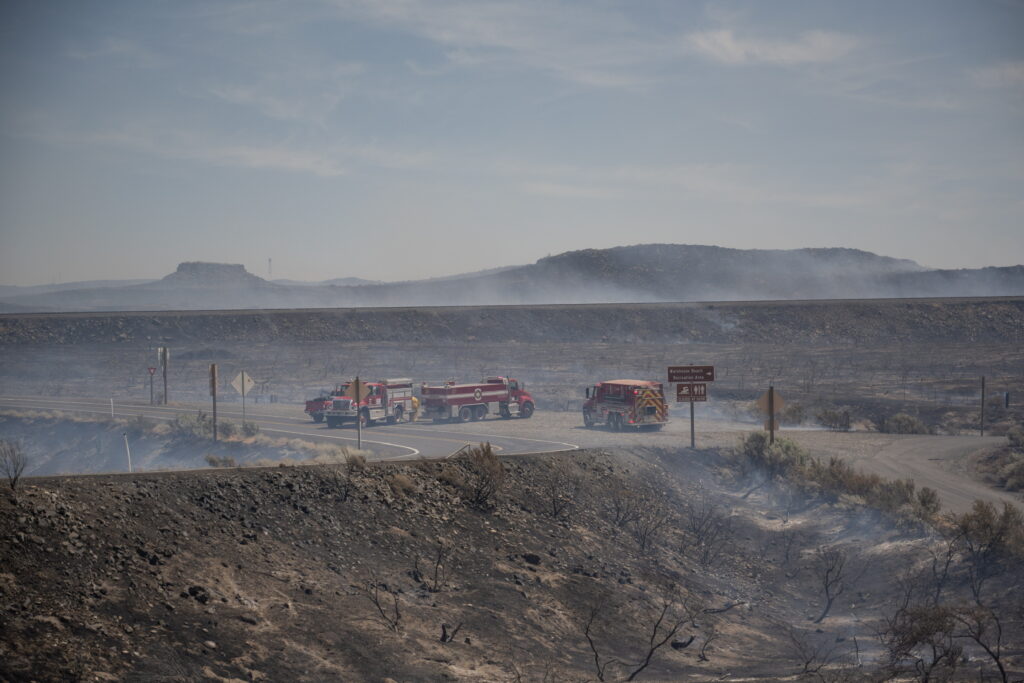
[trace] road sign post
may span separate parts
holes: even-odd
[[[349,389],[349,396],[355,401],[356,407],[357,443],[357,449],[361,450],[362,412],[360,405],[364,397],[365,389],[364,385],[357,375]]]
[[[162,401],[163,405],[167,405],[169,401],[168,392],[168,375],[169,353],[169,347],[158,347],[158,363],[162,370],[163,386],[163,392]]]
[[[148,370],[150,378],[150,405],[154,405],[154,376],[156,371],[156,367],[149,366]]]
[[[707,402],[707,382],[715,381],[715,371],[713,366],[668,366],[668,382],[676,384],[676,402],[689,402],[690,412],[690,447],[695,449],[695,413],[694,402]]]
[[[217,420],[217,364],[210,364],[210,391],[212,399],[213,438],[215,442],[218,440]]]
[[[685,384],[677,384],[676,397],[677,402],[688,402],[690,415],[690,447],[695,449],[695,410],[694,403],[707,401],[706,385],[702,383],[697,384],[687,383]]]
[[[690,433],[691,439],[690,448],[695,450],[695,413],[694,402],[691,400],[689,404],[690,408]]]
[[[769,443],[773,445],[774,441],[775,432],[778,428],[778,424],[775,418],[776,414],[781,411],[785,404],[781,396],[777,395],[773,386],[770,385],[768,391],[758,399],[757,404],[758,408],[763,412],[767,413],[768,417],[766,424],[766,428],[769,432]]]
[[[243,430],[244,430],[246,419],[246,396],[249,391],[255,384],[254,380],[243,370],[232,380],[231,385],[235,390],[241,394],[242,402]]]

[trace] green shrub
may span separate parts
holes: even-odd
[[[170,423],[172,433],[174,436],[187,438],[212,438],[213,431],[212,426],[212,421],[207,414],[200,410],[195,414],[181,414],[176,416]]]
[[[842,459],[833,456],[827,463],[812,457],[797,444],[789,439],[777,439],[775,444],[768,445],[768,436],[764,433],[752,433],[742,441],[736,453],[743,469],[753,469],[764,473],[769,480],[776,477],[786,478],[807,492],[820,492],[835,500],[844,495],[860,497],[868,505],[901,518],[916,518],[923,521],[930,521],[939,510],[939,499],[935,491],[925,488],[915,494],[915,486],[912,480],[887,480],[877,475],[861,472]]]
[[[218,457],[217,455],[207,454],[204,459],[210,467],[237,467],[237,462],[233,457],[229,456]]]
[[[1024,490],[1024,458],[1017,454],[1013,454],[1012,459],[999,470],[999,478],[1006,489],[1012,491],[1019,491]]]
[[[242,434],[247,438],[256,436],[259,431],[259,427],[258,423],[245,421],[242,424]]]
[[[917,516],[924,520],[931,520],[938,514],[941,508],[941,503],[938,494],[935,490],[928,487],[922,487],[917,494]]]
[[[1010,446],[1016,450],[1024,451],[1024,428],[1017,426],[1010,429],[1007,433],[1007,438]]]
[[[851,426],[850,416],[849,411],[845,410],[827,409],[822,409],[815,416],[819,424],[833,431],[849,431]]]
[[[930,430],[920,419],[905,413],[898,413],[882,421],[879,427],[879,431],[884,433],[901,434],[931,434]]]
[[[233,422],[227,421],[218,421],[217,428],[219,438],[229,439],[236,435],[237,431],[238,431],[236,426]]]

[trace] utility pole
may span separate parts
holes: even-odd
[[[217,364],[210,364],[210,390],[212,398],[213,439],[216,442],[218,438],[217,427]]]

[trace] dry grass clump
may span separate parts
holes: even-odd
[[[237,467],[238,465],[234,457],[226,456],[219,457],[215,455],[207,454],[204,459],[210,467],[218,468]]]
[[[407,497],[416,492],[416,485],[407,475],[399,473],[391,475],[388,479],[388,483],[392,491],[395,495],[403,498]]]

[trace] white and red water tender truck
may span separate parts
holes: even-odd
[[[358,419],[365,428],[371,426],[381,419],[390,424],[403,421],[412,411],[413,393],[412,380],[407,378],[394,378],[373,382],[361,382],[364,387],[364,398],[357,402],[350,382],[341,386],[343,395],[332,397],[331,406],[323,413],[329,428],[339,427],[348,422],[355,424]]]
[[[496,414],[505,419],[513,417],[530,418],[535,410],[535,402],[519,380],[500,376],[486,378],[475,384],[457,384],[452,381],[436,386],[422,385],[421,391],[423,416],[437,421],[450,421],[459,422],[481,420],[489,414]]]
[[[659,429],[668,422],[668,411],[661,383],[654,381],[626,379],[602,381],[586,389],[586,400],[582,408],[584,425],[590,427],[600,424],[605,424],[613,431],[621,431],[628,428],[642,428]]]

